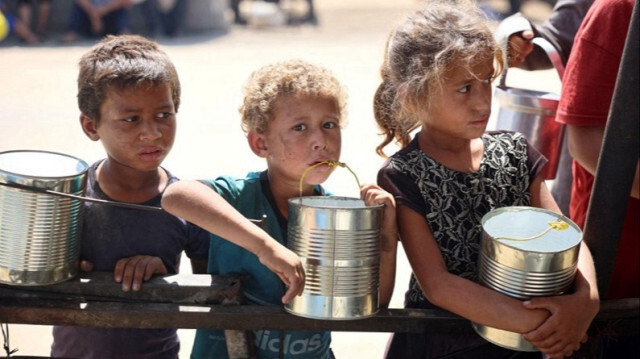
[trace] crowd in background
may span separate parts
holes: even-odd
[[[124,34],[138,32],[142,35],[152,38],[163,37],[175,37],[184,33],[187,23],[187,12],[190,0],[73,0],[70,7],[68,3],[57,0],[0,0],[0,12],[5,23],[6,33],[3,37],[14,36],[21,42],[27,44],[36,44],[55,36],[55,40],[61,43],[71,43],[83,38],[100,38],[108,34]],[[232,0],[227,3],[234,25],[247,25],[252,16],[273,19],[269,24],[273,25],[274,21],[279,25],[299,25],[303,24],[318,25],[318,21],[312,0],[297,0],[305,11],[294,13],[288,10],[291,1],[271,0],[250,1]],[[67,24],[63,26],[63,34],[59,36],[51,31],[50,17],[58,5],[69,10]]]

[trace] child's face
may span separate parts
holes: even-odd
[[[445,72],[443,85],[441,91],[436,90],[429,99],[428,113],[421,114],[423,127],[433,134],[438,133],[447,137],[463,139],[474,139],[480,137],[486,129],[490,117],[492,94],[491,81],[494,74],[493,59],[475,62],[469,69],[461,66],[452,68]]]
[[[156,170],[171,150],[175,137],[176,125],[175,108],[169,83],[150,86],[143,86],[139,88],[121,90],[114,88],[109,89],[105,100],[100,107],[100,119],[97,124],[84,116],[82,120],[84,132],[92,139],[101,141],[111,161],[129,168],[140,171],[149,171]]]
[[[273,118],[268,124],[264,134],[259,134],[263,148],[261,152],[255,151],[259,155],[266,158],[271,179],[276,181],[289,183],[296,188],[304,171],[311,166],[320,162],[330,160],[335,161],[339,160],[341,145],[340,111],[333,99],[324,97],[284,95],[277,99],[274,107]],[[325,165],[321,165],[309,171],[305,176],[304,182],[308,185],[320,184],[326,180],[334,168]]]

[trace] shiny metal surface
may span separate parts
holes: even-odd
[[[494,94],[496,100],[500,106],[496,124],[497,129],[509,130],[522,133],[532,145],[544,155],[549,161],[541,172],[546,180],[555,178],[558,167],[562,141],[564,134],[564,126],[554,120],[559,97],[535,91],[504,87],[496,87]]]
[[[562,142],[564,134],[564,125],[555,121],[555,115],[559,100],[559,94],[509,87],[505,84],[508,70],[505,68],[500,81],[494,92],[494,96],[499,105],[499,110],[496,125],[497,129],[509,130],[522,133],[532,145],[544,155],[549,161],[541,172],[545,179],[554,179],[558,168]],[[562,79],[564,68],[555,48],[544,39],[539,37],[534,39],[535,44],[541,47],[546,53]]]
[[[72,278],[77,272],[82,204],[80,200],[58,197],[0,185],[0,282],[11,285],[44,285],[56,283]],[[0,153],[0,182],[17,184],[77,195],[83,195],[86,181],[87,163],[77,158],[54,152],[26,151],[8,151]]]
[[[338,320],[364,318],[376,314],[378,310],[380,218],[383,206],[366,207],[360,199],[341,197],[319,197],[297,197],[289,200],[288,247],[301,257],[306,275],[306,280],[303,294],[285,305],[285,309],[292,314],[310,318]]]
[[[539,350],[528,341],[519,333],[507,331],[477,324],[472,322],[472,326],[475,331],[486,340],[496,345],[509,349],[528,352],[535,352]]]
[[[582,232],[577,225],[562,215],[540,208],[512,206],[496,209],[485,215],[482,220],[483,235],[478,267],[478,276],[480,284],[514,298],[526,300],[536,297],[561,295],[570,290],[576,273],[579,248],[582,238]],[[509,349],[523,351],[536,351],[537,349],[519,334],[485,326],[475,323],[473,327],[480,336],[493,343]],[[569,226],[564,230],[549,229],[550,222],[566,222]]]

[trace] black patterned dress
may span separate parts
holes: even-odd
[[[481,220],[484,215],[494,209],[507,206],[530,206],[530,185],[547,161],[536,149],[529,145],[525,138],[519,133],[500,131],[486,133],[482,136],[484,151],[478,172],[462,172],[450,169],[435,161],[419,149],[417,135],[408,146],[390,157],[378,174],[378,184],[395,196],[398,205],[404,205],[414,210],[425,218],[439,247],[449,272],[467,279],[477,282],[477,265],[482,233]],[[425,297],[413,273],[405,299],[405,308],[434,308]],[[409,357],[439,357],[437,356],[415,356]]]

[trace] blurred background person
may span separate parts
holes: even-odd
[[[178,36],[183,32],[184,28],[187,6],[187,0],[143,0],[138,6],[144,15],[148,34],[149,37],[167,36],[172,37]]]
[[[78,36],[101,37],[110,34],[114,35],[130,33],[130,10],[134,4],[134,0],[75,0],[71,10],[68,31],[60,40],[62,42],[73,42],[77,40]]]
[[[45,36],[52,4],[52,0],[18,0],[17,10],[17,14],[21,21],[27,26],[31,27],[34,13],[36,14],[37,19],[35,27],[35,33],[40,40]]]
[[[28,25],[11,13],[4,2],[0,0],[0,42],[13,33],[23,41],[29,44],[33,44],[38,43],[38,39],[34,33],[30,29]]]

